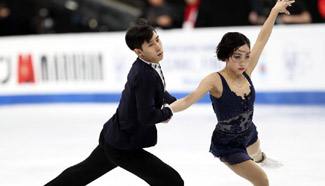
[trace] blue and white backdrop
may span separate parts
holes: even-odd
[[[118,102],[125,82],[127,73],[136,57],[134,53],[127,48],[124,38],[125,32],[115,32],[117,33],[76,34],[27,36],[0,38],[0,105],[14,104],[47,103],[112,102]],[[308,25],[308,29],[303,25],[276,25],[252,78],[257,92],[256,103],[269,104],[325,104],[325,82],[323,78],[325,66],[325,25]],[[179,98],[185,96],[197,87],[201,79],[210,73],[220,70],[226,65],[216,59],[215,49],[218,43],[226,32],[237,31],[247,35],[253,46],[261,26],[252,26],[250,27],[236,27],[187,30],[156,30],[162,40],[165,52],[165,57],[161,63],[167,83],[167,90]],[[209,98],[206,96],[199,101],[202,103],[209,102]]]

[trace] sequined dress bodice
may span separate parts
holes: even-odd
[[[215,96],[210,95],[210,100],[211,98],[213,108],[218,120],[218,124],[217,124],[216,128],[224,132],[229,133],[240,133],[245,131],[253,124],[252,120],[253,116],[255,96],[255,90],[253,85],[249,76],[244,72],[244,75],[250,84],[250,93],[244,96],[244,100],[241,96],[236,95],[236,93],[231,90],[226,81],[224,77],[219,73],[222,81],[223,89],[222,96],[219,98],[213,97]]]

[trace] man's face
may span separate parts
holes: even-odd
[[[146,61],[155,63],[159,63],[163,58],[163,49],[161,41],[159,38],[159,37],[155,31],[153,31],[153,35],[150,41],[148,42],[145,41],[142,45],[142,50],[140,49],[134,49],[137,51],[135,51],[138,55],[141,58]]]

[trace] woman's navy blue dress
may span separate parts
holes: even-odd
[[[210,149],[210,151],[214,156],[219,157],[221,161],[226,162],[232,165],[233,164],[241,163],[241,162],[253,159],[247,154],[246,148],[250,145],[256,142],[258,138],[257,135],[256,127],[252,121],[254,108],[255,94],[255,90],[253,85],[249,76],[244,72],[244,75],[250,84],[250,93],[244,96],[244,100],[241,96],[238,96],[231,90],[226,81],[224,77],[219,73],[221,78],[223,87],[223,91],[221,97],[217,98],[211,95],[210,96],[212,103],[213,108],[218,120],[216,127],[213,133]]]

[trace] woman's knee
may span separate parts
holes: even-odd
[[[254,186],[269,186],[269,180],[266,174],[259,176],[258,179],[257,179],[253,182]]]
[[[247,151],[251,158],[253,158],[255,162],[260,161],[262,158],[262,152],[260,146],[260,142],[258,139],[256,142],[248,147],[247,146]]]

